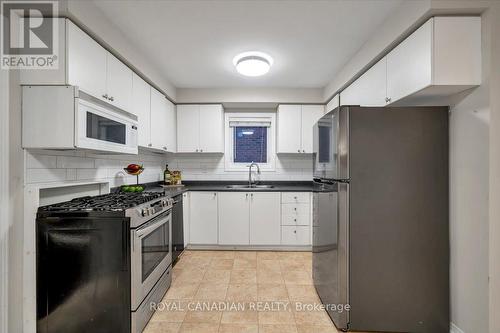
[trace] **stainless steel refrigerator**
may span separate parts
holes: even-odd
[[[449,333],[449,254],[448,197],[448,109],[444,107],[391,108],[346,107],[338,108],[322,117],[314,127],[314,169],[315,189],[313,195],[313,277],[315,287],[331,318],[339,329],[361,331]]]

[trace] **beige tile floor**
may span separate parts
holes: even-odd
[[[327,333],[338,332],[325,311],[301,310],[296,308],[296,302],[311,304],[320,302],[313,285],[311,274],[311,252],[264,252],[242,251],[185,251],[173,271],[173,280],[172,285],[146,328],[144,333],[168,333],[187,332],[208,333],[212,332],[237,333]],[[210,306],[210,309],[200,309],[196,306]]]

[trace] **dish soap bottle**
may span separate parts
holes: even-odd
[[[172,174],[170,170],[168,168],[168,164],[166,164],[166,169],[164,171],[164,181],[165,185],[171,185],[172,178]]]

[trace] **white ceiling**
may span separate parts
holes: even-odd
[[[324,87],[372,34],[375,30],[403,0],[259,1],[169,1],[95,0],[95,4],[101,9],[109,20],[116,25],[133,44],[138,46],[154,65],[178,88],[264,87],[283,88],[317,88]],[[239,76],[232,63],[233,56],[241,52],[255,50],[266,52],[274,58],[274,64],[269,73],[263,77],[251,78]]]

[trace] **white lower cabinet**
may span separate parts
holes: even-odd
[[[219,246],[239,246],[274,247],[278,249],[283,246],[296,247],[311,246],[311,218],[310,193],[304,192],[291,193],[269,192],[194,192],[184,193],[184,228],[187,245]]]
[[[218,243],[218,194],[215,192],[189,192],[189,244],[206,245],[213,245]]]
[[[297,246],[306,245],[310,245],[310,226],[282,226],[281,233],[281,244],[284,245]]]
[[[219,245],[249,245],[249,207],[250,197],[249,193],[239,192],[219,192],[219,199],[218,203],[219,211]]]
[[[311,245],[311,217],[312,213],[311,206],[311,193],[305,192],[283,192],[281,199],[281,244],[289,246],[304,246]]]
[[[275,245],[280,244],[280,193],[274,192],[268,192],[264,193],[250,193],[250,245]]]

